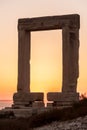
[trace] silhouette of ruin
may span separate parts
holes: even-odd
[[[77,82],[79,75],[79,36],[80,20],[80,16],[77,14],[70,14],[72,15],[53,16],[39,17],[33,18],[29,18],[19,19],[18,22],[18,76],[17,93],[15,93],[13,97],[14,105],[15,106],[21,106],[21,105],[26,107],[29,106],[35,106],[44,107],[43,96],[44,96],[43,92],[41,93],[37,92],[35,93],[30,92],[30,64],[31,54],[30,56],[31,48],[31,33],[32,31],[51,30],[61,29],[62,31],[62,57],[62,69],[63,67],[62,74],[62,92],[52,92],[47,94],[47,97],[48,101],[52,101],[54,102],[50,105],[53,106],[68,106],[72,104],[74,102],[79,100],[79,93],[77,93]],[[49,102],[47,105],[50,106]],[[36,102],[37,100],[37,104]]]

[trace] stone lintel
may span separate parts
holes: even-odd
[[[80,100],[79,99],[79,93],[75,93],[69,92],[65,93],[67,92],[59,93],[61,92],[53,92],[55,93],[51,92],[53,93],[48,93],[47,96],[48,101],[52,101],[63,102],[72,102]]]
[[[27,18],[19,19],[18,22],[18,27],[19,31],[21,29],[29,31],[33,31],[48,30],[57,29],[61,29],[67,24],[72,28],[80,28],[80,16],[77,14],[70,14],[72,15],[68,15],[54,16],[39,17],[33,18]]]
[[[19,93],[15,93],[13,97],[14,103],[17,104],[29,104],[29,102],[39,101],[43,101],[44,94],[42,93],[37,92],[39,93],[34,93],[30,92],[32,93],[22,92],[17,92]]]

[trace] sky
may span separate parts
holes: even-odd
[[[79,14],[80,16],[80,38],[79,59],[79,76],[77,88],[78,92],[82,93],[86,93],[87,91],[87,62],[86,58],[87,50],[87,36],[86,38],[87,32],[87,0],[35,0],[0,0],[0,100],[5,99],[12,99],[13,97],[13,93],[15,93],[17,88],[17,83],[18,55],[18,33],[17,29],[18,19],[21,18],[29,18],[33,17],[50,16],[58,15],[73,14]],[[32,92],[45,92],[45,93],[49,91],[53,92],[57,91],[57,92],[61,91],[62,79],[62,34],[61,30],[56,30],[52,31],[45,31],[31,32],[31,83],[30,87]]]

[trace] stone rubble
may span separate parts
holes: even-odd
[[[51,124],[43,126],[43,127],[34,128],[33,130],[87,130],[87,116],[83,116],[85,117],[79,117],[79,118],[67,121],[60,122],[56,121],[51,123]]]

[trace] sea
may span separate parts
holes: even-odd
[[[0,100],[0,110],[6,108],[7,107],[11,107],[13,103],[13,100]],[[48,103],[52,103],[52,101],[50,101],[44,100],[45,106],[46,108],[47,104]]]
[[[0,100],[0,110],[5,108],[6,107],[11,107],[11,106],[13,103],[13,101],[11,100]]]

